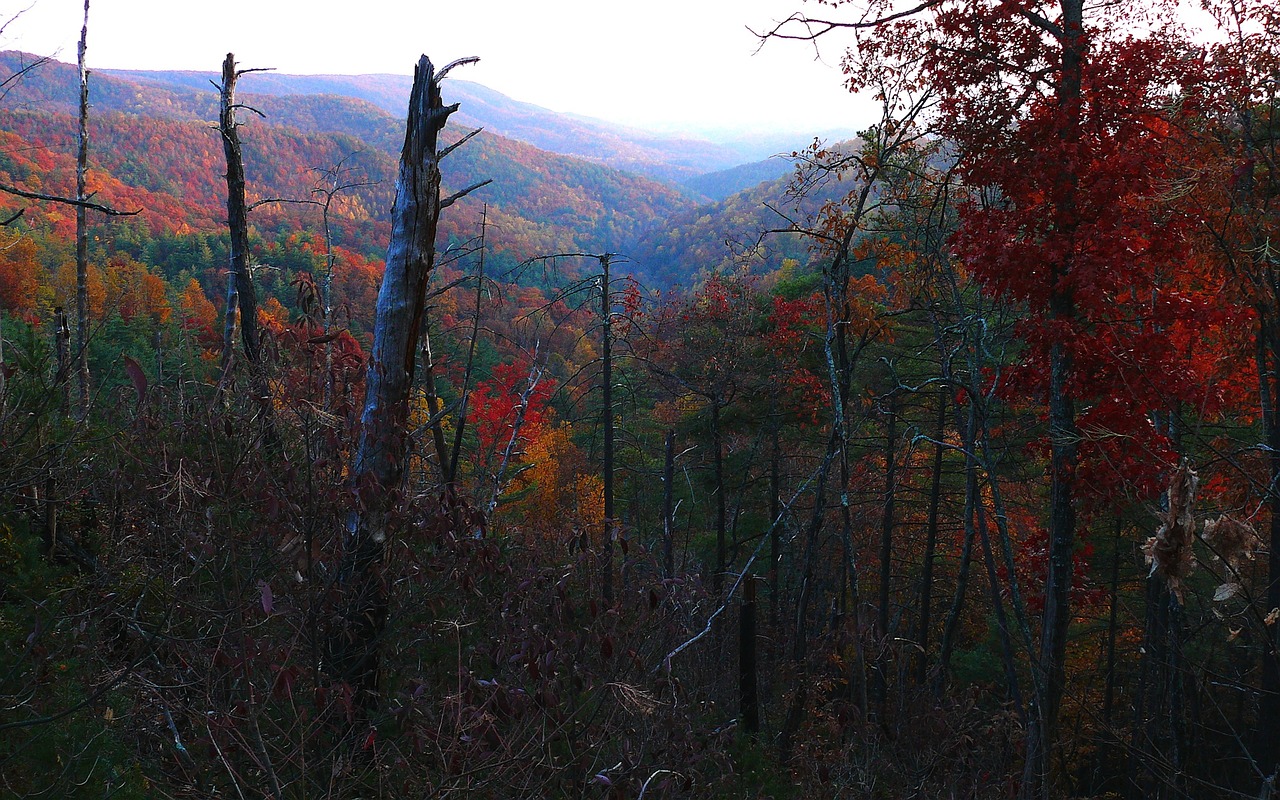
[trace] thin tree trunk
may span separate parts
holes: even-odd
[[[780,426],[776,417],[772,422],[770,470],[770,566],[769,571],[771,628],[776,643],[780,640],[782,633],[780,623],[780,593],[781,527],[780,518],[782,511],[780,481],[781,462],[780,449]]]
[[[1005,672],[1008,696],[1024,725],[1026,724],[1026,711],[1019,685],[1016,660],[1010,633],[1010,628],[1003,601],[998,571],[989,533],[984,506],[980,496],[974,508],[976,515],[976,526],[982,546],[992,605],[995,614]]]
[[[674,493],[673,489],[674,473],[674,456],[675,433],[672,429],[666,435],[663,480],[663,540],[662,544],[663,552],[664,576],[668,579],[674,578],[675,571],[674,564]]]
[[[1280,407],[1280,384],[1276,371],[1280,362],[1280,333],[1277,329],[1277,319],[1261,310],[1257,353],[1264,434],[1269,453],[1268,462],[1269,481],[1267,499],[1270,512],[1267,581],[1265,610],[1280,608]],[[1280,720],[1280,625],[1266,626],[1262,658],[1261,691],[1259,718],[1257,747],[1259,765],[1273,785],[1280,765],[1280,726],[1271,721]],[[1274,307],[1280,307],[1279,297]]]
[[[966,484],[963,523],[965,535],[958,572],[955,593],[947,619],[944,625],[939,657],[939,669],[937,677],[937,691],[940,695],[945,684],[956,639],[960,618],[966,599],[973,547],[976,537],[976,506],[981,500],[978,494],[978,466],[976,454],[976,438],[977,416],[976,401],[971,395],[967,423],[964,427],[964,443]]]
[[[58,399],[59,408],[66,414],[72,406],[71,401],[70,372],[71,368],[69,346],[70,333],[65,312],[61,306],[55,308],[54,315],[55,372],[54,379],[54,384]]]
[[[727,514],[723,462],[723,446],[721,434],[720,406],[718,397],[712,397],[711,402],[711,427],[713,455],[713,471],[716,501],[716,568],[712,578],[712,587],[717,594],[721,591],[727,566]]]
[[[740,611],[739,650],[739,691],[741,716],[744,730],[750,734],[759,732],[759,715],[756,638],[756,580],[748,575],[744,583],[744,596]]]
[[[430,418],[433,422],[430,426],[434,448],[436,452],[442,486],[448,487],[450,480],[450,457],[442,422],[439,418],[442,410],[442,403],[436,390],[434,356],[431,345],[429,323],[424,326],[422,334],[422,347],[425,397]]]
[[[896,490],[897,397],[895,393],[889,397],[888,419],[885,444],[885,489],[881,524],[877,627],[878,650],[875,662],[875,690],[883,723],[886,712],[888,685],[889,634],[892,568],[892,553]]]
[[[43,507],[44,513],[44,524],[42,548],[46,559],[51,563],[55,561],[57,556],[56,549],[58,537],[58,504],[53,500],[56,489],[55,478],[50,475],[45,478]]]
[[[819,537],[824,523],[826,494],[832,461],[840,444],[840,435],[834,428],[829,437],[826,454],[820,468],[814,495],[814,508],[806,532],[799,591],[796,607],[795,628],[793,632],[791,656],[795,672],[795,687],[779,738],[780,759],[784,764],[791,758],[793,739],[800,726],[807,703],[808,689],[807,638],[810,609],[814,592],[815,570]]]
[[[945,383],[939,391],[938,406],[935,433],[935,444],[926,528],[926,539],[920,587],[920,605],[917,637],[919,648],[916,680],[918,685],[924,685],[927,680],[929,657],[934,562],[939,531],[939,515],[941,499],[941,485],[948,407],[947,397],[948,387]]]
[[[602,270],[601,297],[603,373],[602,378],[603,463],[604,525],[601,560],[603,572],[602,597],[606,606],[611,605],[614,599],[613,552],[613,542],[616,532],[614,500],[614,428],[612,390],[612,337],[611,323],[612,311],[610,279],[611,254],[603,254],[599,259]]]
[[[0,414],[1,416],[7,405],[6,382],[4,344],[3,315],[0,315]]]
[[[88,248],[87,211],[85,205],[76,205],[76,259],[77,289],[75,359],[77,378],[76,416],[82,419],[87,416],[89,407],[89,385],[90,381],[87,351],[89,320],[88,295]],[[79,87],[79,122],[77,156],[77,199],[81,204],[88,199],[86,186],[89,142],[88,137],[88,73],[86,66],[87,28],[90,2],[84,1],[84,22],[78,47]]]
[[[1109,590],[1109,607],[1105,674],[1106,678],[1102,712],[1104,723],[1110,725],[1113,713],[1116,682],[1116,652],[1118,605],[1118,594],[1121,536],[1122,526],[1117,516],[1114,539]]]

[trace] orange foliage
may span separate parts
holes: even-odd
[[[513,491],[524,492],[510,508],[510,513],[519,517],[527,530],[541,537],[566,539],[576,532],[603,530],[603,486],[599,476],[588,472],[585,457],[571,439],[571,425],[563,424],[543,431],[526,446],[523,460],[531,466],[519,474],[513,482]]]
[[[69,314],[76,308],[77,292],[77,269],[74,261],[67,261],[60,265],[54,274],[51,285],[55,305],[68,309]],[[96,265],[90,263],[87,267],[87,289],[90,319],[101,320],[105,314],[107,295],[107,290],[102,269]]]
[[[182,324],[185,329],[212,335],[216,324],[217,312],[213,304],[208,299],[198,281],[192,277],[188,282],[181,295],[179,306]]]
[[[258,318],[261,326],[265,329],[278,334],[288,325],[289,313],[276,297],[268,297],[260,306],[258,310]]]
[[[162,324],[168,321],[172,312],[167,296],[167,285],[162,278],[150,272],[147,266],[127,257],[117,255],[110,260],[104,276],[104,308],[118,312],[122,320],[127,322],[141,316],[156,324]]]
[[[28,318],[35,313],[37,294],[43,271],[35,259],[36,244],[28,237],[20,236],[7,236],[0,243],[0,309]]]

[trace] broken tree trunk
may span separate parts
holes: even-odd
[[[440,131],[457,105],[443,106],[439,83],[453,66],[478,60],[471,58],[452,63],[438,72],[425,55],[416,66],[392,214],[392,229],[383,279],[377,301],[373,343],[367,370],[366,396],[352,473],[354,486],[361,499],[360,508],[348,519],[339,578],[342,592],[339,627],[330,641],[333,676],[350,684],[366,707],[377,697],[378,641],[387,617],[386,585],[382,575],[389,512],[393,509],[403,477],[407,452],[406,426],[428,283],[435,262],[434,244],[440,211],[483,183],[441,200],[440,160],[453,148],[438,149]]]
[[[232,358],[235,312],[239,310],[242,344],[247,361],[252,364],[259,362],[260,342],[257,326],[257,306],[256,293],[249,271],[249,243],[243,160],[236,116],[235,90],[238,79],[244,72],[236,70],[234,54],[228,53],[223,63],[219,125],[227,167],[226,175],[228,224],[230,236],[230,273],[228,277],[227,299],[222,360],[222,369],[225,374]]]
[[[87,416],[89,407],[89,370],[87,354],[88,328],[88,301],[87,248],[88,244],[87,211],[85,205],[76,205],[76,252],[77,286],[75,351],[77,383],[76,416],[82,419]],[[88,198],[86,190],[88,154],[88,73],[86,67],[87,28],[89,11],[89,0],[84,1],[84,22],[78,47],[79,87],[79,124],[77,148],[77,181],[76,200],[83,202]]]

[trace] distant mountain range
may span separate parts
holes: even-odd
[[[488,207],[490,248],[506,263],[562,250],[636,250],[635,269],[665,284],[724,262],[726,241],[758,235],[744,227],[763,220],[764,201],[776,205],[793,165],[785,158],[760,160],[760,156],[797,147],[763,139],[751,144],[725,144],[663,136],[555,112],[513,100],[475,83],[449,80],[448,99],[462,104],[446,132],[451,140],[470,126],[486,130],[445,162],[445,182],[455,189],[490,177],[494,182],[460,204],[444,231],[452,242],[472,236],[482,207]],[[370,184],[352,191],[363,216],[346,226],[364,242],[350,245],[375,257],[385,246],[384,226],[411,78],[399,76],[289,76],[268,72],[245,75],[237,99],[265,115],[242,114],[250,191],[257,197],[309,197],[319,169],[334,165],[348,154]],[[218,115],[214,73],[94,70],[91,86],[95,143],[92,154],[102,177],[102,198],[118,197],[167,212],[150,214],[151,225],[206,229],[219,224],[222,201],[220,144],[210,126]],[[37,181],[50,190],[67,179],[77,100],[76,67],[50,60],[8,85],[0,101],[0,131],[18,137],[0,147],[0,181]],[[37,59],[13,51],[0,53],[0,82]],[[34,161],[25,154],[43,149],[57,157]],[[777,259],[765,256],[759,268],[777,266]],[[305,208],[271,213],[303,215]]]
[[[561,113],[513,99],[477,83],[450,78],[447,89],[450,100],[462,104],[453,122],[522,141],[548,151],[581,158],[661,180],[685,183],[695,177],[786,154],[808,143],[791,136],[770,134],[718,142],[699,138],[666,136],[583,116]],[[379,74],[353,76],[331,75],[289,75],[263,71],[246,76],[240,86],[245,93],[270,96],[329,95],[365,100],[399,119],[405,112],[412,81],[410,76]],[[219,76],[212,72],[100,70],[96,74],[109,75],[170,90],[206,91]],[[852,138],[853,131],[830,131],[821,135],[826,139]],[[791,169],[788,163],[777,162],[778,166],[766,178],[774,178]],[[748,187],[740,184],[733,191]]]

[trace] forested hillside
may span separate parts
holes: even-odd
[[[1274,798],[1280,767],[1280,178],[1280,11],[1267,2],[1207,3],[1225,31],[1217,44],[1134,22],[1164,5],[948,0],[916,7],[825,5],[832,19],[785,18],[773,37],[842,42],[847,88],[875,96],[883,113],[852,140],[797,151],[782,176],[741,187],[757,166],[706,179],[713,204],[610,164],[640,140],[607,137],[583,160],[470,127],[467,102],[523,114],[515,102],[462,86],[423,56],[411,87],[369,76],[270,80],[228,59],[221,74],[87,72],[84,107],[78,67],[0,54],[0,797],[395,798]],[[578,142],[603,130],[587,123],[560,132]],[[560,124],[533,107],[528,131]]]
[[[446,167],[446,185],[458,189],[489,178],[495,182],[466,206],[467,212],[451,220],[450,236],[466,238],[473,234],[481,204],[487,204],[493,217],[490,246],[510,263],[545,253],[572,250],[620,249],[643,228],[691,203],[677,191],[650,180],[483,132]],[[252,95],[254,74],[247,77],[241,98],[264,116],[248,115],[244,134],[248,176],[256,199],[310,200],[323,171],[342,164],[366,184],[351,192],[361,203],[346,216],[374,226],[384,221],[391,198],[391,179],[402,136],[403,122],[366,102],[336,95]],[[186,223],[204,230],[224,212],[205,217],[203,211],[220,207],[220,141],[208,128],[217,115],[217,92],[204,75],[197,86],[169,89],[104,75],[95,84],[94,104],[101,143],[94,156],[103,171],[123,185],[168,196],[142,207],[182,203],[194,218],[166,212],[151,215],[158,225]],[[15,145],[11,151],[21,153],[33,147],[69,157],[73,152],[76,71],[74,66],[50,61],[8,88],[2,129],[20,135],[27,146]],[[13,74],[34,59],[18,52],[0,53],[0,68]],[[352,237],[373,253],[386,245],[384,234]],[[468,130],[457,126],[446,135],[456,138]],[[284,210],[298,218],[306,209]]]

